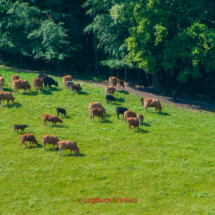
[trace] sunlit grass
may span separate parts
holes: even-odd
[[[36,94],[32,86],[32,93],[23,93],[23,90],[19,90],[19,94],[13,94],[11,85],[9,86],[11,75],[17,73],[21,79],[27,79],[31,85],[33,78],[39,74],[29,73],[20,73],[0,67],[0,74],[5,77],[6,83],[4,90],[11,91],[15,98],[14,104],[7,105],[3,101],[0,110],[1,141],[0,162],[0,214],[115,214],[215,214],[215,189],[214,185],[215,171],[214,163],[215,151],[215,137],[214,133],[215,118],[213,113],[199,113],[162,104],[163,108],[162,113],[158,114],[154,109],[149,109],[146,114],[141,105],[139,96],[131,95],[121,92],[116,92],[117,102],[107,105],[105,98],[105,92],[104,87],[98,87],[94,83],[80,82],[84,92],[76,93],[64,89],[62,78],[53,78],[59,82],[59,87],[53,87],[51,91],[47,90]],[[71,156],[70,150],[64,151],[65,156],[59,156],[58,150],[52,151],[52,144],[46,146],[47,152],[42,149],[41,136],[46,134],[56,135],[60,140],[66,139],[75,141],[80,150],[80,156]],[[138,114],[143,113],[145,120],[139,131],[128,130],[127,124],[123,122],[121,114],[119,121],[115,111],[117,106],[122,106],[134,111]],[[20,150],[20,134],[12,132],[14,124],[28,124],[25,133],[33,133],[41,146],[28,148],[24,144]],[[94,117],[94,122],[89,122],[89,110],[86,110],[90,102],[100,101],[108,113],[104,116],[104,121],[99,123],[98,117]],[[52,127],[51,123],[47,122],[47,127],[43,127],[42,118],[37,118],[43,114],[51,114],[56,115],[56,107],[66,108],[67,116],[60,116],[64,122]],[[96,198],[137,198],[139,203],[81,203],[77,202],[78,197],[89,199]]]

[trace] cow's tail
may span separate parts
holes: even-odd
[[[42,117],[44,115],[40,115],[42,116],[38,117],[38,119]]]

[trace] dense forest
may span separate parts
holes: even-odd
[[[0,53],[1,61],[24,68],[29,67],[39,67],[43,69],[60,73],[69,73],[87,74],[95,76],[106,76],[113,75],[125,81],[148,82],[156,90],[166,89],[185,93],[215,97],[215,75],[214,71],[215,63],[215,12],[215,2],[207,0],[140,0],[136,1],[132,0],[121,1],[117,0],[26,0],[19,1],[6,0],[0,0]]]

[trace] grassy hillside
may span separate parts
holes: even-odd
[[[0,109],[0,184],[0,214],[6,215],[13,214],[115,214],[215,214],[215,188],[214,184],[215,172],[214,160],[215,154],[215,136],[214,132],[215,122],[215,117],[213,113],[198,113],[162,104],[163,108],[161,115],[151,108],[145,113],[140,103],[140,97],[122,92],[116,92],[117,102],[106,105],[104,88],[91,83],[81,82],[83,90],[80,94],[64,90],[62,78],[53,78],[59,82],[59,87],[53,87],[51,91],[45,90],[36,94],[32,86],[32,93],[23,93],[23,90],[19,90],[20,94],[13,94],[11,86],[8,86],[12,74],[18,74],[21,79],[27,79],[31,85],[33,78],[39,74],[31,73],[20,73],[0,67],[0,74],[5,77],[6,82],[5,91],[11,91],[15,98],[15,103],[7,106],[5,101]],[[80,150],[80,156],[72,156],[69,150],[64,151],[65,156],[59,156],[58,149],[52,152],[52,144],[46,146],[47,152],[42,149],[41,136],[46,134],[56,135],[60,140],[67,139],[75,141]],[[139,132],[128,129],[127,123],[123,123],[122,114],[119,121],[115,112],[116,106],[123,106],[140,114],[144,114],[145,120]],[[33,133],[38,141],[40,146],[27,148],[24,144],[20,150],[20,134],[12,132],[14,124],[26,124],[30,127],[25,129],[25,133]],[[56,115],[56,107],[66,108],[68,115],[62,118],[63,124],[58,123],[56,127],[47,122],[47,127],[43,127],[42,118],[38,119],[43,113]],[[89,111],[84,109],[88,107],[89,102],[99,101],[106,109],[106,114],[103,122],[99,123],[98,117],[94,117],[94,122],[89,122]],[[112,203],[84,203],[84,199],[91,199],[96,198],[110,198]],[[114,197],[126,199],[137,198],[138,203],[113,203]],[[82,198],[82,203],[77,202],[77,198]]]

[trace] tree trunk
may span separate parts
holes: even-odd
[[[160,91],[161,86],[160,79],[158,73],[154,73],[152,76],[152,89],[158,92],[159,91]]]
[[[127,67],[125,67],[125,81],[127,81]]]

